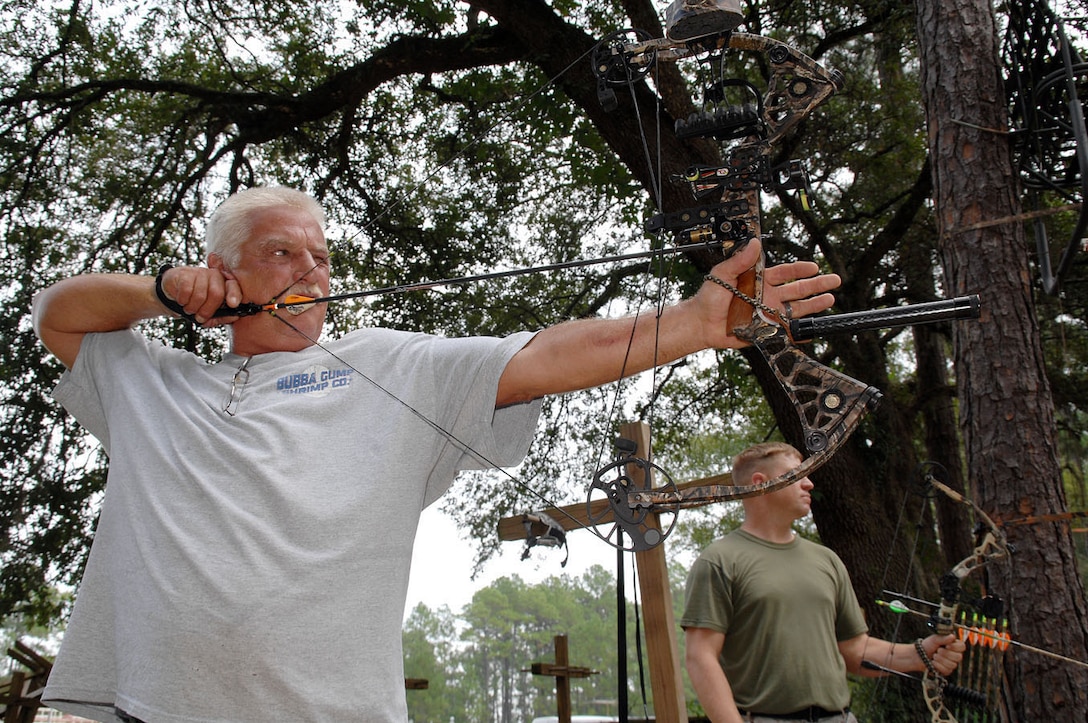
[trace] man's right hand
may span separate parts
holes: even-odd
[[[161,279],[161,290],[166,297],[180,305],[186,313],[194,317],[197,323],[209,327],[232,323],[237,317],[214,317],[215,313],[223,306],[236,307],[242,302],[242,291],[236,279],[230,274],[218,268],[196,267],[172,267],[163,273]]]

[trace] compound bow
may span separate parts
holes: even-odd
[[[750,83],[721,80],[706,89],[701,110],[675,123],[678,137],[708,137],[722,141],[741,140],[729,149],[725,163],[718,167],[696,166],[683,175],[700,206],[653,216],[645,226],[652,233],[671,232],[678,243],[705,242],[717,245],[727,258],[761,235],[760,191],[772,188],[800,191],[803,205],[808,204],[807,177],[798,160],[775,166],[771,154],[787,133],[843,85],[843,78],[787,44],[762,36],[734,32],[730,29],[682,43],[668,38],[646,40],[646,33],[635,30],[615,32],[599,43],[593,58],[599,96],[606,108],[616,107],[613,88],[642,80],[658,62],[706,54],[719,61],[727,50],[762,53],[771,72],[767,87],[761,98]],[[729,322],[733,335],[757,348],[799,413],[807,458],[795,469],[759,485],[690,487],[679,491],[671,484],[654,490],[653,475],[646,473],[644,485],[636,485],[623,470],[636,459],[624,458],[596,473],[589,496],[603,492],[619,525],[629,536],[634,550],[648,549],[660,543],[666,535],[646,522],[647,514],[762,494],[793,484],[827,462],[881,398],[880,391],[813,360],[794,345],[786,328],[790,319],[763,303],[763,258],[740,279],[736,288],[710,275],[705,278],[728,288],[746,304],[732,304]],[[738,87],[749,101],[730,105],[725,95]]]
[[[935,633],[943,635],[955,632],[962,591],[962,582],[967,576],[992,562],[1009,557],[1009,550],[1004,533],[989,516],[970,499],[950,488],[929,472],[925,477],[927,484],[959,504],[963,504],[973,509],[979,528],[975,546],[969,555],[958,563],[942,577],[940,584],[941,601],[932,623]],[[944,696],[947,680],[927,664],[927,669],[923,677],[923,694],[934,721],[955,723],[956,719],[944,704]]]
[[[1011,121],[1019,130],[1012,137],[1024,186],[1035,210],[1032,214],[1038,265],[1043,291],[1053,295],[1059,292],[1063,280],[1070,270],[1088,227],[1088,130],[1085,123],[1084,97],[1088,66],[1069,41],[1063,20],[1045,1],[1033,0],[1008,4],[1009,19],[1004,48]],[[1057,264],[1053,266],[1044,216],[1051,212],[1077,209],[1077,220]],[[1051,194],[1065,202],[1065,207],[1045,208],[1044,197]]]
[[[977,527],[975,545],[969,554],[942,576],[939,583],[940,599],[927,623],[937,635],[957,634],[968,643],[980,643],[994,650],[1004,651],[1010,643],[1006,631],[998,629],[997,625],[967,625],[959,620],[961,606],[964,602],[963,580],[990,563],[1007,558],[1011,552],[1004,533],[998,524],[968,497],[954,490],[938,478],[941,465],[926,461],[919,468],[925,489],[941,493],[955,502],[969,507],[975,516]],[[986,705],[986,695],[963,686],[954,686],[930,664],[924,655],[926,670],[921,678],[923,696],[934,723],[957,723],[957,719],[945,703],[948,698],[956,698],[976,707]],[[1003,617],[1003,602],[997,596],[987,595],[980,599],[970,601],[971,605],[979,609],[983,620],[996,621]],[[895,612],[914,612],[899,599],[889,602],[879,601]]]

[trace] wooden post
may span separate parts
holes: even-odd
[[[645,623],[645,632],[655,720],[659,723],[688,723],[679,655],[678,637],[664,543],[647,550],[635,553]],[[622,437],[635,441],[637,445],[635,456],[649,458],[648,446],[650,441],[649,426],[644,421],[622,425],[620,432]],[[632,466],[628,471],[635,483],[643,486],[653,486],[653,480],[647,485],[645,480],[634,478],[639,471]],[[657,515],[653,514],[652,519],[657,523]]]
[[[30,672],[14,671],[6,681],[0,682],[0,712],[3,716],[4,723],[32,723],[41,704],[40,699],[52,668],[52,662],[32,649],[21,641],[17,640],[7,652],[9,657],[26,666]]]
[[[556,688],[559,723],[571,723],[572,713],[572,706],[570,692],[570,678],[584,678],[598,673],[587,668],[570,666],[569,662],[568,641],[566,635],[558,635],[554,637],[555,657],[555,663],[533,663],[529,670],[532,674],[554,677],[556,681]]]

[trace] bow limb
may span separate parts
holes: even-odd
[[[944,690],[947,682],[945,678],[936,672],[932,672],[927,668],[922,680],[923,695],[927,706],[931,713],[931,719],[933,723],[959,723],[955,717],[944,704]]]
[[[994,561],[1008,557],[1009,550],[1005,534],[995,521],[974,502],[929,474],[925,478],[929,485],[954,501],[970,507],[983,528],[971,553],[942,578],[942,598],[948,600],[958,595],[961,581],[973,572]],[[938,632],[949,632],[954,622],[954,615],[939,615],[937,622]]]
[[[764,494],[789,485],[821,467],[859,425],[863,416],[879,402],[881,392],[813,360],[793,345],[786,330],[770,318],[779,314],[763,304],[764,265],[762,254],[756,265],[738,279],[735,295],[745,302],[730,304],[727,326],[730,333],[758,349],[796,409],[801,422],[805,449],[809,455],[798,468],[759,485],[722,486],[689,488],[672,496],[670,505],[687,506]],[[722,212],[729,220],[717,228],[725,253],[734,252],[753,238],[762,237],[760,190],[773,184],[794,189],[803,175],[790,163],[790,178],[783,184],[771,164],[772,149],[782,136],[844,85],[842,74],[827,69],[785,43],[758,35],[735,33],[729,36],[728,48],[765,53],[770,62],[771,76],[759,110],[763,134],[750,138],[733,149],[721,169],[691,169],[687,178],[697,199],[719,190]],[[653,504],[646,494],[632,500],[639,505]]]
[[[641,508],[658,507],[666,509],[675,509],[762,495],[787,486],[807,476],[826,463],[849,437],[867,413],[878,403],[881,396],[879,391],[813,360],[791,343],[784,328],[768,322],[758,313],[745,328],[734,330],[738,337],[751,342],[762,354],[797,410],[801,422],[806,450],[810,453],[799,466],[775,478],[756,485],[716,485],[693,487],[673,491],[661,490],[628,494],[628,503]]]

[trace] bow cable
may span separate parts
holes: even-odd
[[[580,520],[554,504],[542,493],[535,490],[515,475],[467,443],[387,388],[321,342],[299,328],[281,315],[273,312],[272,315],[301,336],[344,365],[373,387],[403,407],[414,416],[464,453],[487,468],[496,470],[521,489],[566,517],[578,528],[586,528],[607,543],[608,539],[594,528],[586,525]]]
[[[645,259],[649,261],[659,257],[690,252],[720,249],[720,242],[708,241],[597,258],[558,262],[537,266],[436,280],[394,285],[368,290],[348,292],[321,297],[310,297],[299,295],[288,295],[281,301],[274,300],[286,294],[287,288],[266,304],[242,303],[236,307],[224,306],[215,312],[214,317],[247,316],[298,306],[433,289],[437,287],[464,285],[475,282],[515,277],[537,273],[586,267],[626,261]]]

